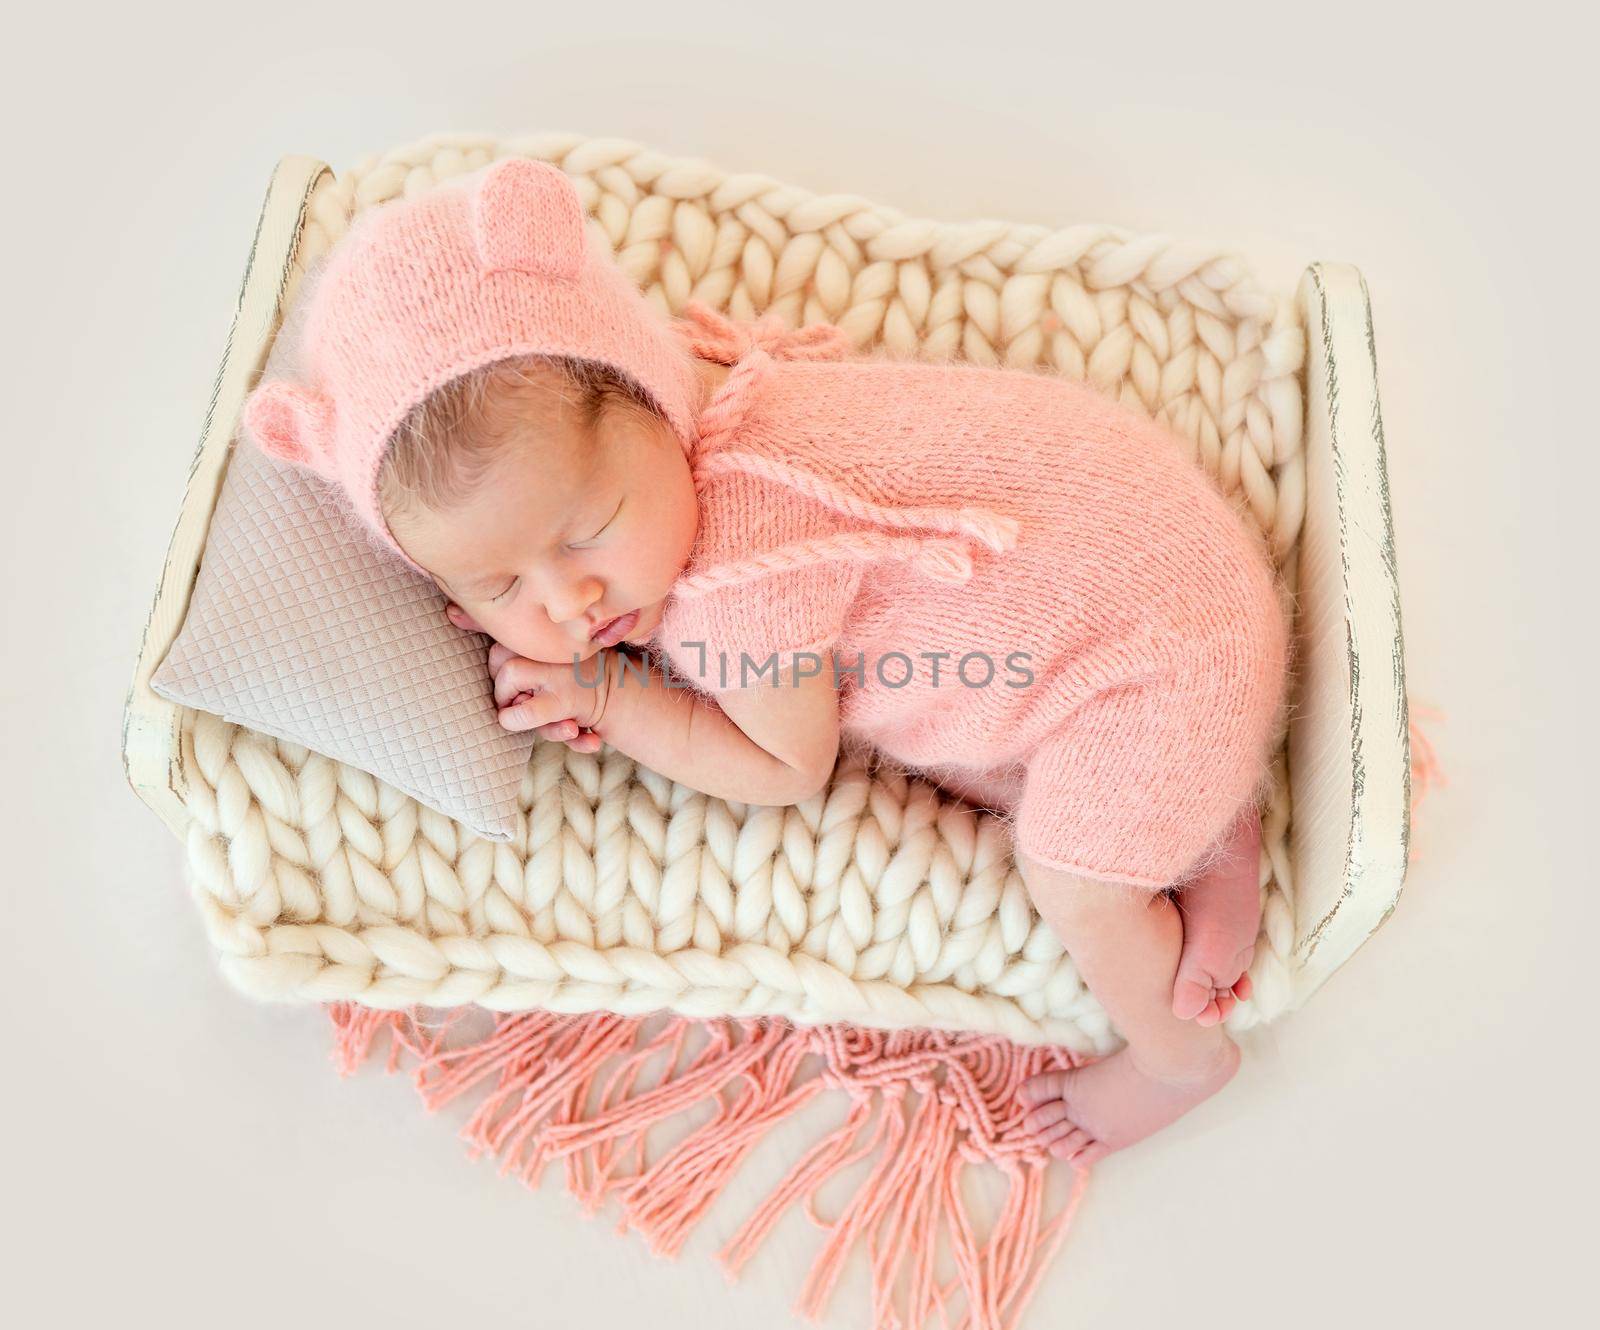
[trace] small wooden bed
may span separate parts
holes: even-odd
[[[1395,909],[1407,868],[1411,764],[1400,611],[1370,300],[1360,272],[1345,263],[1310,263],[1292,300],[1261,301],[1237,259],[1111,229],[922,222],[855,198],[817,197],[764,177],[732,176],[615,141],[544,135],[509,143],[439,135],[338,175],[313,157],[286,156],[272,174],[127,702],[123,749],[130,784],[187,846],[193,891],[226,974],[246,992],[277,1000],[640,1012],[666,1008],[689,1015],[776,1013],[803,1022],[946,1026],[1105,1052],[1117,1037],[1027,904],[994,821],[915,782],[845,764],[816,806],[780,810],[720,804],[614,768],[620,754],[573,755],[557,744],[537,748],[524,786],[529,826],[550,826],[575,788],[619,838],[624,896],[645,902],[666,937],[668,908],[696,912],[689,940],[655,952],[613,926],[615,871],[569,873],[577,850],[535,861],[528,843],[494,847],[360,772],[340,770],[333,824],[307,828],[282,793],[327,758],[164,701],[148,685],[184,621],[240,415],[304,265],[331,245],[358,210],[512,151],[556,161],[582,184],[621,251],[659,240],[660,266],[645,280],[673,308],[689,295],[729,309],[731,289],[803,323],[825,318],[918,339],[978,357],[1082,355],[1085,373],[1132,402],[1185,352],[1167,337],[1188,328],[1203,370],[1175,416],[1224,485],[1271,484],[1269,536],[1298,606],[1299,682],[1273,804],[1264,811],[1264,918],[1252,999],[1234,1010],[1229,1028],[1244,1029],[1303,1004]],[[448,885],[423,905],[306,908],[305,893],[351,870]],[[744,228],[732,282],[698,269],[702,233]],[[799,924],[749,923],[735,906],[766,896],[804,912]],[[1206,425],[1207,355],[1223,392],[1248,384]],[[519,912],[513,940],[479,908],[487,892]],[[699,824],[697,857],[661,848]],[[631,795],[630,816],[606,823],[602,802]],[[1084,335],[1086,311],[1099,321],[1099,340],[1065,343]],[[1262,465],[1240,470],[1238,448]]]

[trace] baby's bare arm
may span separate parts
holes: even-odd
[[[617,652],[618,658],[603,717],[591,728],[606,742],[652,770],[715,797],[753,804],[783,806],[799,802],[817,792],[830,776],[839,750],[837,694],[827,674],[781,685],[765,683],[721,695],[721,704],[681,685],[668,688],[663,671],[652,661],[623,660]]]

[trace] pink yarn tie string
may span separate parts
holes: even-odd
[[[793,542],[683,575],[673,586],[676,595],[690,597],[771,575],[833,561],[850,560],[869,563],[884,559],[902,559],[931,579],[957,585],[973,577],[973,561],[966,542],[976,541],[996,553],[1016,548],[1021,527],[1018,519],[973,505],[954,507],[931,505],[896,507],[871,502],[794,463],[738,449],[702,453],[693,470],[694,485],[701,491],[722,475],[741,472],[785,486],[841,513],[889,530],[843,531]],[[957,538],[899,534],[920,527],[953,533]],[[708,416],[728,405],[721,401]]]
[[[848,334],[834,324],[818,323],[791,329],[775,314],[768,314],[751,323],[735,321],[699,301],[688,301],[680,319],[673,326],[699,358],[732,365],[756,347],[779,359],[802,360],[841,360],[853,350],[853,344]]]

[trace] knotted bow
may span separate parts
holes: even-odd
[[[848,334],[834,324],[817,323],[794,329],[787,327],[777,315],[769,314],[753,323],[736,322],[699,301],[689,301],[675,326],[697,357],[726,365],[733,365],[752,348],[759,347],[778,360],[839,360],[849,354],[853,348]]]
[[[847,489],[841,477],[829,478],[785,460],[737,445],[755,390],[774,360],[839,360],[852,350],[848,335],[835,325],[820,323],[791,330],[772,314],[754,323],[737,323],[697,301],[690,301],[677,327],[698,357],[734,367],[697,420],[698,443],[692,457],[695,488],[702,491],[719,473],[746,472],[784,485],[842,513],[889,530],[843,531],[793,542],[680,576],[673,593],[686,599],[788,570],[837,561],[871,563],[886,559],[906,561],[932,580],[963,583],[974,575],[968,544],[975,540],[998,554],[1016,548],[1020,526],[1015,518],[975,506],[922,505],[902,508],[875,503]],[[943,537],[903,534],[920,527],[950,533]]]

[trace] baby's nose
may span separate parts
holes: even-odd
[[[546,611],[553,624],[564,627],[581,626],[588,616],[588,611],[600,600],[601,592],[593,583],[559,593],[547,602]]]

